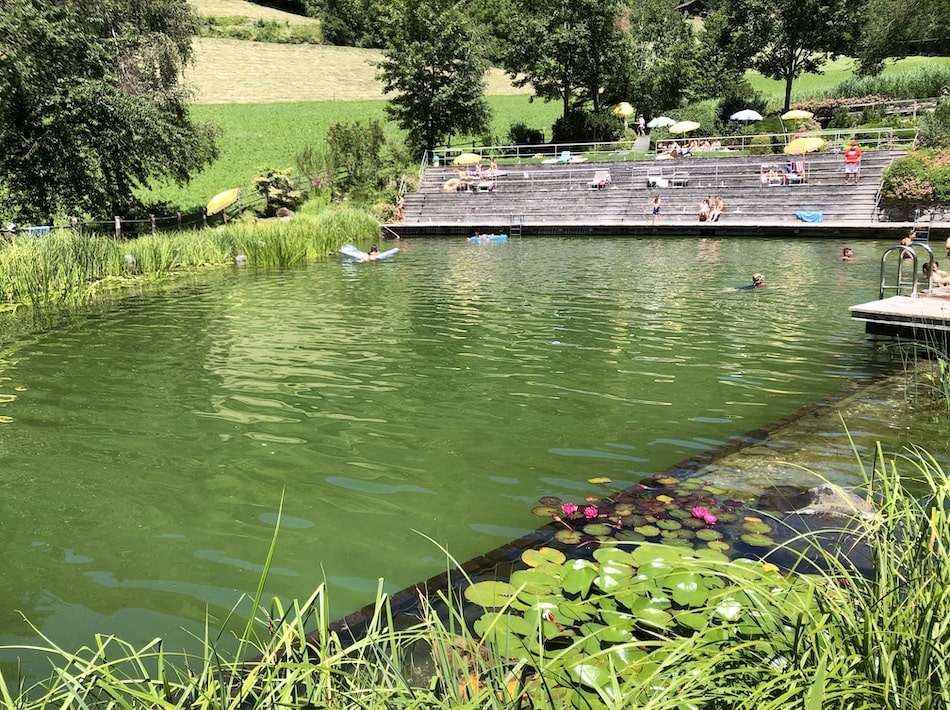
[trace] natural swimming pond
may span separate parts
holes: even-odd
[[[869,342],[846,308],[875,297],[882,243],[856,243],[857,260],[842,264],[838,240],[542,239],[476,245],[458,240],[407,240],[395,259],[367,264],[324,263],[286,271],[237,270],[168,292],[132,297],[1,343],[0,454],[3,463],[2,530],[6,570],[0,582],[0,644],[31,643],[35,637],[18,612],[67,649],[79,647],[100,631],[138,642],[164,635],[173,645],[202,634],[206,612],[216,622],[257,585],[283,496],[283,516],[267,594],[302,598],[326,579],[336,615],[371,601],[381,576],[390,592],[446,569],[445,556],[433,539],[461,562],[520,536],[540,524],[530,511],[540,496],[582,497],[601,493],[592,476],[629,484],[893,366],[893,357]],[[917,421],[912,433],[890,399],[864,404],[882,417],[863,416],[855,441],[942,446],[942,437]],[[756,270],[766,274],[766,289],[738,290]],[[847,441],[836,425],[814,433],[823,440]]]

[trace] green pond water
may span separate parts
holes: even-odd
[[[164,635],[173,647],[201,634],[206,616],[216,623],[256,588],[283,498],[283,516],[267,596],[304,597],[326,580],[334,614],[342,615],[372,600],[380,577],[391,592],[445,570],[443,546],[461,562],[530,532],[542,522],[529,512],[541,495],[581,498],[604,492],[586,480],[603,476],[625,486],[894,366],[894,357],[866,338],[847,306],[875,299],[882,243],[856,243],[857,260],[842,264],[839,240],[539,239],[477,245],[454,239],[405,240],[395,258],[370,264],[323,263],[284,271],[233,270],[161,293],[132,296],[0,341],[0,502],[4,573],[0,579],[0,644],[33,643],[37,638],[20,614],[67,649],[89,643],[94,632],[114,633],[136,643]],[[942,460],[947,454],[941,428],[909,412],[895,387],[856,400],[852,436],[864,451],[881,439],[892,449],[914,440]],[[789,451],[826,450],[843,463],[853,459],[840,421],[829,417]],[[787,468],[758,463],[748,477],[755,487],[789,477]],[[766,274],[766,289],[738,290],[756,270]],[[856,468],[846,462],[834,476],[852,484]],[[741,474],[731,479],[737,489],[751,486]],[[26,656],[25,669],[45,667],[41,661]]]

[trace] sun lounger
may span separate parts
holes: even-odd
[[[665,188],[669,186],[669,181],[664,177],[661,169],[650,169],[647,174],[647,188]]]
[[[673,176],[669,180],[670,187],[687,187],[690,177],[688,173],[681,171],[674,171]]]
[[[595,172],[594,176],[588,184],[590,189],[604,189],[611,181],[610,171],[606,170],[599,170]]]

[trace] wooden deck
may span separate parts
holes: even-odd
[[[950,288],[944,287],[921,292],[914,296],[908,295],[895,296],[849,307],[851,318],[865,322],[865,329],[868,334],[880,335],[945,344],[950,336]]]

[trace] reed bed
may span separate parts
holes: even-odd
[[[334,205],[312,214],[305,210],[289,221],[267,220],[235,222],[219,227],[180,233],[163,233],[118,241],[111,237],[79,234],[69,230],[61,230],[42,237],[16,235],[0,249],[0,309],[13,310],[19,308],[58,309],[79,306],[100,294],[134,286],[171,280],[180,275],[206,268],[234,265],[236,256],[243,255],[248,266],[282,267],[311,263],[325,257],[347,241],[367,245],[379,237],[379,223],[362,211]]]

